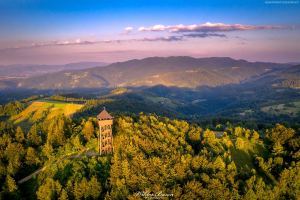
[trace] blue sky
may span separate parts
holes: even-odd
[[[152,56],[161,56],[184,55],[198,57],[229,56],[238,59],[245,59],[251,61],[292,62],[300,61],[299,51],[300,33],[300,2],[288,3],[267,3],[263,1],[119,1],[27,1],[23,0],[15,1],[0,0],[0,53],[0,64],[4,65],[17,63],[26,64],[60,64],[72,62],[89,61],[115,62]],[[150,29],[156,25],[173,26],[159,31]],[[201,33],[197,38],[183,35]],[[181,24],[185,27],[178,32],[175,31]],[[206,26],[216,26],[216,29],[207,29]],[[132,27],[132,31],[123,31],[128,27]],[[146,31],[137,31],[141,27],[145,27]],[[197,29],[193,29],[190,25],[198,25]],[[223,27],[227,27],[226,31],[221,31]],[[173,36],[173,39],[162,39]],[[217,36],[211,34],[217,34],[226,36]],[[238,23],[241,27],[235,26]],[[210,34],[205,36],[203,33]]]

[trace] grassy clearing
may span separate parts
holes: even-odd
[[[72,104],[63,102],[55,101],[39,100],[37,101],[33,101],[28,104],[29,105],[24,111],[17,115],[10,118],[9,120],[15,124],[17,126],[21,126],[22,128],[23,129],[28,131],[34,123],[38,123],[44,120],[45,119],[51,118],[58,115],[63,113],[64,115],[72,117],[75,112],[82,107],[83,107],[83,104]]]
[[[53,108],[65,108],[67,104],[65,103],[45,103],[41,106],[44,107],[48,107],[53,106]]]
[[[242,113],[239,114],[243,116],[245,116],[248,112],[250,114],[254,111],[250,109],[251,110],[247,110]]]
[[[247,171],[251,171],[251,169],[256,169],[253,162],[253,157],[255,154],[262,158],[267,159],[269,153],[268,151],[263,145],[255,143],[251,143],[250,141],[244,141],[244,148],[242,149],[236,149],[233,143],[235,143],[235,141],[231,141],[233,142],[230,148],[232,158],[235,163],[237,167],[237,168],[241,169],[242,168]]]
[[[35,102],[33,103],[22,112],[19,114],[10,118],[10,120],[15,122],[17,123],[21,121],[23,121],[28,118],[32,116],[33,117],[38,110],[43,111],[43,110],[47,110],[47,108],[44,108],[40,109],[41,107],[44,103],[42,102]]]
[[[148,97],[146,98],[150,100],[154,103],[157,103],[165,100],[169,100],[169,99],[162,97]]]
[[[74,114],[75,114],[77,110],[83,107],[83,105],[77,104],[67,104],[65,108],[64,109],[65,115],[72,117],[73,115]]]
[[[178,106],[175,104],[180,104],[180,102],[176,102],[173,100],[167,99],[169,98],[159,97],[151,97],[150,96],[146,97],[146,98],[154,103],[159,103],[163,105],[165,105],[172,108],[176,108]]]
[[[284,104],[275,105],[273,106],[269,106],[261,108],[262,111],[268,113],[278,115],[282,114],[286,114],[292,116],[297,116],[295,115],[290,114],[292,113],[296,113],[300,112],[300,102],[294,102],[294,103],[296,107],[285,107]]]
[[[258,176],[262,178],[267,183],[274,185],[278,184],[277,183],[276,179],[269,173],[268,174],[262,173],[260,173],[258,168],[254,166],[254,158],[253,160],[254,155],[264,158],[265,161],[267,161],[269,154],[269,152],[263,144],[252,143],[249,141],[244,140],[244,148],[242,149],[236,149],[233,143],[230,147],[230,151],[231,153],[232,159],[235,163],[238,169],[242,170],[242,169],[249,172],[253,169],[255,169]],[[231,141],[235,143],[236,139],[235,141]]]

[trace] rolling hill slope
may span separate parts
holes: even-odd
[[[300,82],[300,65],[296,65],[285,69],[277,70],[271,73],[263,75],[252,80],[260,83],[269,83],[274,85],[275,86],[285,87],[298,88],[300,87],[299,80]]]
[[[64,115],[72,117],[74,113],[85,105],[81,104],[73,104],[62,102],[56,101],[40,100],[36,100],[38,101],[33,101],[24,111],[10,118],[9,121],[16,125],[17,126],[22,126],[23,129],[28,130],[29,130],[31,126],[35,123],[37,123],[41,122],[45,119],[51,118],[58,115],[59,114],[64,114]]]
[[[269,63],[257,62],[253,63],[242,60],[236,60],[229,58],[202,58],[198,59],[190,57],[169,57],[167,58],[155,57],[138,60],[132,60],[125,62],[119,62],[103,67],[97,67],[88,69],[76,70],[70,70],[48,74],[11,81],[17,85],[17,88],[54,89],[90,88],[128,86],[134,87],[143,86],[151,86],[159,84],[181,87],[189,87],[208,86],[212,87],[234,83],[235,84],[251,80],[254,77],[258,77],[292,66],[287,64]]]

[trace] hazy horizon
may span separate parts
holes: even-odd
[[[128,2],[68,1],[20,1],[14,2],[0,1],[0,25],[2,30],[0,34],[0,65],[23,64],[45,64],[50,65],[83,62],[106,62],[111,63],[156,56],[165,57],[174,56],[211,57],[230,57],[234,59],[242,59],[252,62],[258,61],[283,63],[290,62],[300,62],[300,20],[299,3],[269,3],[265,1],[235,1],[227,2],[221,1],[199,2],[161,1],[147,2],[132,1]]]
[[[64,65],[82,63],[92,63],[94,62],[105,63],[109,65],[118,62],[125,62],[133,60],[142,60],[148,58],[156,58],[154,57],[161,58],[178,57],[185,57],[186,55],[180,55],[176,56],[153,56],[141,58],[134,58],[126,60],[113,62],[109,62],[93,61],[88,61],[72,62],[53,64],[43,63],[39,64],[27,63],[16,63],[4,65],[3,64],[0,66],[4,66],[21,65]],[[223,56],[223,57],[214,56],[200,57],[188,56],[186,57],[191,57],[196,59],[207,58],[230,58],[236,60],[245,60],[245,61],[254,63],[257,62],[274,63],[282,64],[295,63],[300,63],[300,61],[298,62],[281,62],[263,61],[253,61],[245,59],[241,59],[237,58],[237,59],[230,57]]]

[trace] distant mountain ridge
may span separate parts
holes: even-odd
[[[33,65],[29,64],[21,65],[23,64],[10,65],[4,66],[0,65],[0,77],[23,77],[48,73],[66,70],[80,69],[93,68],[91,67],[103,66],[108,65],[108,63],[100,62],[80,62],[78,63],[71,63],[64,65]]]
[[[243,60],[236,60],[226,57],[195,58],[184,56],[176,57],[152,57],[139,60],[132,60],[124,62],[117,62],[104,67],[95,67],[87,69],[71,70],[67,70],[59,72],[44,74],[24,79],[7,80],[6,85],[13,85],[17,88],[42,89],[59,89],[90,88],[113,87],[135,87],[161,85],[194,88],[201,86],[205,86],[214,87],[231,84],[237,84],[252,81],[269,74],[275,74],[272,76],[279,76],[278,72],[283,72],[293,65],[289,64],[270,63],[258,62],[250,62]]]

